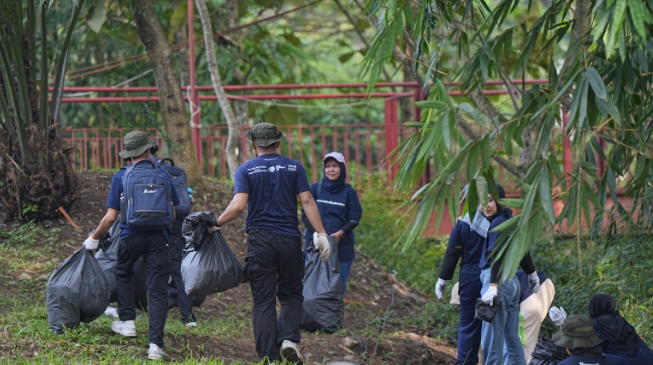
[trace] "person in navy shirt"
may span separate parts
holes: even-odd
[[[347,280],[355,257],[354,242],[354,234],[353,230],[357,227],[362,216],[362,208],[356,190],[350,185],[345,182],[347,176],[344,156],[338,152],[333,152],[326,155],[323,160],[324,164],[324,175],[320,183],[311,184],[311,192],[317,204],[327,234],[334,237],[338,245],[338,254],[343,298],[346,288]],[[303,211],[302,220],[307,228],[305,232],[305,246],[310,245],[315,230]]]
[[[592,319],[583,315],[571,315],[565,319],[560,332],[554,334],[552,339],[556,345],[566,348],[568,352],[571,356],[558,363],[558,365],[615,365],[603,355],[601,345],[602,341],[594,332]],[[649,363],[638,363],[640,365]]]
[[[240,166],[236,172],[234,194],[232,201],[218,219],[218,226],[223,225],[237,218],[247,206],[246,231],[248,235],[248,250],[246,258],[245,275],[249,279],[254,303],[253,310],[253,328],[257,353],[261,360],[280,361],[282,357],[289,362],[303,364],[303,358],[297,346],[301,339],[299,324],[302,311],[304,263],[297,211],[297,197],[314,228],[315,226],[314,244],[320,252],[323,261],[327,261],[330,251],[328,237],[323,226],[317,206],[311,194],[305,170],[301,163],[277,154],[280,143],[284,136],[273,123],[258,123],[247,133],[256,157]],[[276,297],[281,305],[278,320],[276,310]]]
[[[458,219],[450,234],[449,241],[435,289],[436,298],[441,299],[446,286],[447,281],[453,278],[456,266],[460,259],[459,284],[458,288],[459,302],[458,349],[456,365],[476,365],[479,360],[478,354],[480,349],[482,321],[475,318],[475,309],[476,299],[480,298],[482,284],[479,278],[480,272],[479,263],[483,246],[484,240],[487,235],[490,224],[478,208],[472,223],[468,213]]]
[[[149,313],[150,317],[149,330],[150,347],[148,353],[148,358],[156,360],[161,359],[165,354],[162,349],[164,344],[164,330],[168,307],[167,286],[170,262],[168,244],[170,240],[170,229],[156,230],[135,230],[129,227],[125,221],[121,221],[120,225],[121,229],[116,271],[117,290],[120,321],[114,321],[111,326],[112,331],[127,337],[135,337],[136,333],[134,321],[136,315],[134,305],[133,285],[132,280],[134,263],[143,255],[145,262],[149,296]],[[120,210],[120,198],[123,193],[122,178],[126,170],[121,168],[113,177],[106,205],[108,211],[93,234],[84,242],[84,246],[90,250],[97,249],[99,240],[113,224]],[[131,160],[133,164],[151,157],[150,149],[156,145],[153,141],[148,141],[146,133],[138,130],[126,134],[123,141],[125,149],[119,152],[120,157]],[[174,189],[170,189],[173,207],[180,204],[179,199]],[[133,168],[153,168],[148,164],[142,164]],[[172,178],[167,174],[170,181],[172,187]]]

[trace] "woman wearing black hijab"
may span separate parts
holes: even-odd
[[[589,313],[594,322],[595,333],[603,342],[603,351],[606,357],[615,365],[636,365],[653,364],[653,354],[635,330],[616,310],[616,302],[612,296],[605,294],[596,294],[591,299],[589,305]]]

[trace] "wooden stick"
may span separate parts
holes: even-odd
[[[76,229],[79,227],[75,224],[67,213],[62,206],[58,206],[58,211],[62,213],[62,214],[71,225]]]

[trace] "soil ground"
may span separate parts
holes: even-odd
[[[301,345],[311,364],[318,364],[338,360],[347,360],[358,363],[409,364],[454,364],[456,350],[445,342],[411,332],[411,327],[404,325],[404,318],[420,308],[427,302],[423,295],[395,280],[393,276],[358,252],[350,276],[350,283],[345,298],[345,328],[333,335],[317,334],[303,332]],[[78,248],[91,230],[97,226],[105,212],[105,203],[112,176],[112,172],[85,172],[80,174],[83,187],[76,201],[69,209],[69,215],[79,228],[74,230],[63,217],[37,222],[41,227],[58,229],[59,243],[50,262],[60,262]],[[247,336],[233,337],[198,335],[187,335],[182,337],[166,333],[166,346],[173,360],[182,360],[190,355],[181,349],[193,349],[193,357],[202,358],[218,357],[228,361],[258,361],[250,329]],[[203,318],[217,317],[228,314],[250,327],[252,299],[248,283],[217,295],[209,296],[197,313],[201,327]],[[213,180],[205,180],[204,186],[195,190],[196,204],[193,211],[210,211],[217,215],[229,204],[233,188]],[[43,270],[33,265],[28,272],[13,273],[14,277],[0,282],[0,296],[27,296],[20,288],[24,281],[18,278],[25,273],[29,277],[41,278],[40,295],[33,299],[45,302],[45,284],[51,271],[51,266],[43,265]],[[243,262],[246,253],[245,214],[220,230],[233,250]],[[37,349],[27,346],[0,346],[0,359],[9,356],[21,356],[29,359]],[[179,319],[178,311],[174,309],[169,312],[168,322]],[[0,306],[0,314],[11,312],[14,308],[6,304]],[[18,223],[0,222],[0,229],[10,229]],[[353,346],[344,344],[346,338],[354,339],[359,343]],[[0,339],[8,335],[0,333]]]

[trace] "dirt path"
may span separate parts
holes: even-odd
[[[302,344],[311,364],[320,364],[334,360],[347,360],[355,362],[393,364],[453,364],[455,360],[455,350],[444,342],[412,333],[403,323],[404,318],[426,303],[426,299],[404,284],[396,282],[392,276],[358,252],[350,276],[350,286],[346,294],[345,329],[333,335],[302,333]],[[39,224],[59,229],[60,244],[55,259],[62,260],[79,247],[88,233],[98,224],[105,212],[104,206],[112,174],[107,172],[88,172],[80,174],[83,188],[75,204],[69,210],[69,214],[80,229],[72,229],[63,218],[39,222]],[[226,360],[238,360],[257,361],[252,333],[245,338],[220,338],[216,336],[180,337],[167,335],[166,344],[175,360],[183,360],[188,354],[176,354],[175,348],[194,348],[193,357],[220,357]],[[217,316],[226,312],[242,321],[251,322],[251,296],[248,283],[207,299],[199,312],[201,325],[202,316]],[[218,215],[230,201],[232,189],[215,181],[205,180],[205,187],[196,189],[195,196],[198,202],[194,211],[210,211]],[[243,214],[239,219],[223,227],[222,232],[236,254],[244,261],[246,250],[246,239]],[[16,279],[0,283],[0,295],[11,295],[19,292],[20,280]],[[170,318],[178,319],[178,311],[170,311]],[[49,270],[42,273],[34,272],[30,275],[49,275]],[[0,307],[0,312],[10,309]],[[43,286],[41,298],[45,298]]]

